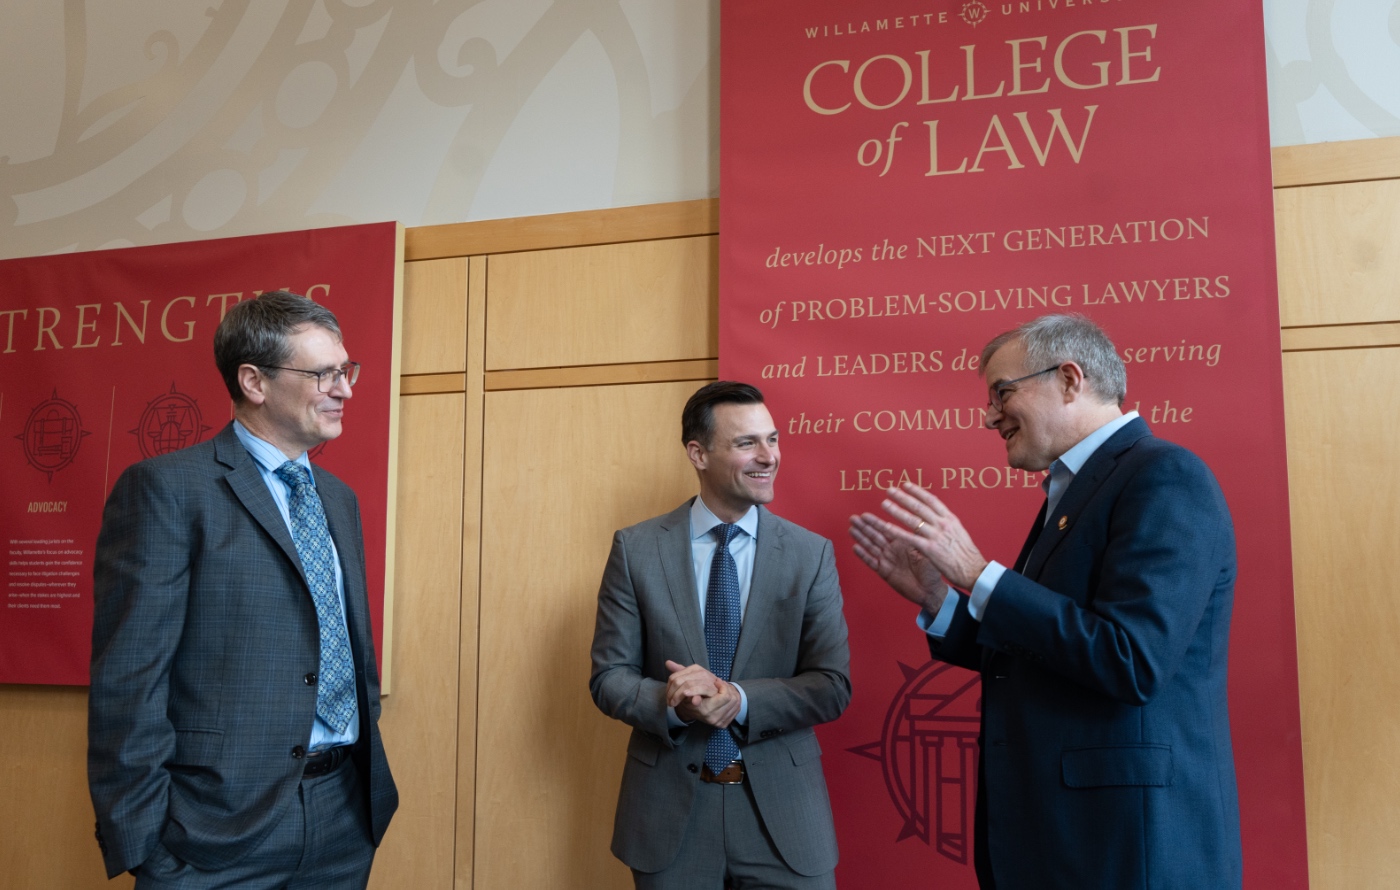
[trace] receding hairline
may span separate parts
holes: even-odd
[[[979,377],[985,378],[990,385],[999,382],[986,377],[986,367],[993,357],[1007,345],[1021,345],[1024,351],[1024,339],[1019,329],[1014,329],[999,334],[986,344],[981,353],[977,370]]]
[[[1127,387],[1127,373],[1113,341],[1101,326],[1084,314],[1070,313],[1043,315],[997,335],[983,349],[980,355],[979,374],[985,378],[985,367],[1004,346],[1014,341],[1021,344],[1024,352],[1022,367],[1028,375],[1050,370],[1042,366],[1053,360],[1057,365],[1074,362],[1082,372],[1089,392],[1105,403],[1123,404]],[[995,386],[1002,378],[988,383]]]

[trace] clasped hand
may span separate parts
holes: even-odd
[[[686,722],[700,721],[717,728],[727,728],[739,714],[741,703],[740,693],[734,685],[718,678],[708,670],[697,664],[686,666],[667,659],[666,666],[671,673],[667,683],[666,696],[668,706],[674,708],[678,716]]]

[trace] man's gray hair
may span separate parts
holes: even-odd
[[[1069,361],[1075,362],[1083,371],[1089,390],[1106,403],[1113,402],[1121,406],[1126,396],[1127,382],[1126,369],[1112,342],[1104,331],[1089,318],[1078,314],[1052,314],[1041,316],[993,338],[982,351],[980,365],[983,370],[996,351],[1009,342],[1018,341],[1024,345],[1026,370],[1031,373]]]

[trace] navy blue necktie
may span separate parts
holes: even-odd
[[[721,680],[729,681],[741,626],[740,589],[736,564],[729,550],[729,543],[740,530],[737,525],[721,523],[712,530],[718,543],[711,565],[706,599],[705,618],[705,640],[711,672]],[[715,729],[707,740],[704,763],[713,773],[719,773],[738,757],[738,746],[731,732],[727,729]]]
[[[322,504],[307,470],[299,464],[287,462],[274,471],[291,489],[289,508],[292,537],[312,595],[319,625],[320,657],[317,696],[317,716],[337,733],[345,733],[355,709],[355,678],[350,646],[335,579],[334,553]]]

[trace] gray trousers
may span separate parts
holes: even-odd
[[[664,871],[653,873],[632,872],[637,890],[761,890],[836,890],[834,872],[812,877],[797,874],[787,866],[764,826],[746,779],[742,784],[730,785],[699,783],[691,815],[676,860]]]

